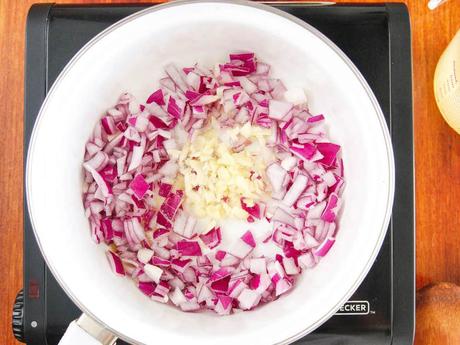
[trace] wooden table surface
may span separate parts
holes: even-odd
[[[460,284],[460,209],[458,201],[460,193],[460,138],[443,120],[435,104],[432,89],[432,79],[438,58],[454,34],[460,27],[460,0],[450,0],[434,12],[427,9],[427,0],[406,0],[411,15],[413,42],[414,117],[416,165],[417,287],[421,288],[429,283],[444,281]],[[2,194],[0,202],[0,275],[2,281],[0,291],[0,344],[16,344],[11,334],[11,309],[17,291],[22,288],[23,190],[23,94],[25,20],[28,9],[34,1],[27,0],[0,0],[0,109],[3,122],[0,133],[0,190]],[[81,3],[86,1],[56,1]],[[372,2],[348,0],[345,2]],[[109,2],[100,0],[87,2]],[[425,344],[419,339],[418,344]]]

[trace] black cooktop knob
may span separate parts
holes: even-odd
[[[12,325],[13,333],[16,339],[21,342],[25,342],[24,335],[24,293],[22,288],[17,295],[13,308],[12,321]]]

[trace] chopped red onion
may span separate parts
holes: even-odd
[[[260,258],[254,258],[250,259],[250,272],[254,273],[255,274],[260,274],[265,273],[267,272],[266,265],[266,259],[262,257]]]
[[[289,189],[288,190],[283,199],[283,201],[286,205],[290,207],[291,206],[296,202],[307,186],[308,180],[308,179],[305,175],[299,174],[295,179],[293,183]]]
[[[325,221],[330,223],[334,222],[337,214],[338,203],[339,199],[337,195],[335,193],[331,193],[329,196],[326,206],[321,216],[321,219]]]
[[[244,310],[248,310],[252,308],[258,304],[260,300],[261,296],[257,291],[246,288],[240,294],[237,299],[239,303],[240,308]]]
[[[107,258],[112,269],[114,273],[118,274],[116,275],[124,276],[125,274],[125,272],[124,267],[120,258],[120,257],[111,251],[107,251]]]
[[[144,269],[145,274],[150,278],[156,283],[158,284],[160,280],[161,274],[162,276],[163,271],[162,269],[156,266],[150,264],[146,264],[143,269]]]
[[[329,251],[335,242],[335,238],[326,238],[315,251],[314,254],[318,256],[325,256]]]
[[[135,195],[139,200],[142,199],[149,188],[149,184],[147,183],[141,173],[133,179],[129,185],[129,186],[133,191]]]
[[[202,254],[201,249],[198,243],[199,242],[193,241],[182,240],[178,242],[177,241],[176,247],[179,253],[183,256],[201,256]]]
[[[146,102],[148,104],[154,102],[160,106],[161,106],[165,105],[163,91],[160,89],[158,89],[149,96]]]
[[[217,299],[218,299],[217,303],[216,304],[215,311],[220,315],[229,315],[232,308],[232,303],[233,299],[230,297],[223,295],[219,295]]]
[[[200,238],[203,242],[208,248],[212,249],[218,246],[221,242],[221,232],[220,227],[214,227],[208,232],[199,236]]]
[[[288,280],[285,278],[283,278],[276,283],[276,291],[275,295],[278,296],[282,295],[281,294],[285,293],[291,289],[292,287],[292,283]]]
[[[327,136],[324,115],[310,115],[305,92],[300,88],[287,89],[281,81],[270,76],[270,66],[258,61],[254,53],[242,52],[230,54],[229,61],[210,70],[198,65],[181,69],[170,63],[165,68],[166,77],[159,81],[160,88],[151,93],[143,105],[130,93],[123,93],[116,104],[104,113],[85,146],[83,201],[85,213],[89,220],[92,239],[108,244],[107,258],[115,274],[132,278],[141,292],[153,300],[174,305],[186,312],[210,310],[222,316],[255,308],[260,304],[269,303],[292,289],[299,274],[316,266],[334,244],[344,182],[344,172],[339,145],[330,142]],[[239,125],[251,125],[270,129],[273,134],[266,144],[273,154],[264,176],[251,176],[252,180],[266,177],[267,199],[257,200],[240,196],[241,209],[247,212],[247,231],[229,248],[223,248],[225,235],[219,226],[203,230],[202,223],[182,205],[187,196],[172,183],[180,172],[177,154],[187,140],[193,141],[203,128],[209,126],[211,116],[223,129]],[[237,153],[249,148],[253,151],[261,148],[242,136],[231,145],[231,151]],[[257,245],[271,241],[278,247],[280,255],[258,255]],[[252,229],[252,222],[266,219],[274,227],[261,234]]]
[[[281,191],[283,188],[284,182],[287,175],[287,171],[282,168],[279,164],[273,163],[268,167],[266,172],[267,176],[268,177],[274,191],[277,192]]]
[[[137,253],[137,258],[140,262],[145,264],[149,262],[152,258],[154,254],[154,251],[150,249],[145,248],[141,248]]]
[[[292,108],[293,106],[291,103],[283,101],[274,100],[270,100],[269,103],[269,109],[268,116],[273,119],[276,120],[282,120],[289,112]]]

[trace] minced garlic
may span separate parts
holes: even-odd
[[[185,144],[178,156],[179,166],[179,180],[185,191],[185,207],[199,218],[205,217],[214,219],[231,218],[245,219],[248,215],[241,207],[240,200],[244,196],[246,203],[250,204],[255,200],[263,198],[266,193],[265,174],[266,167],[272,157],[271,151],[266,148],[266,140],[271,134],[270,130],[259,127],[253,127],[248,124],[226,129],[219,128],[215,122],[195,136],[194,140]]]

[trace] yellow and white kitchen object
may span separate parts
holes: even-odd
[[[447,123],[458,133],[460,133],[460,30],[459,30],[442,55],[436,68],[434,79],[434,91],[437,104],[440,111]]]

